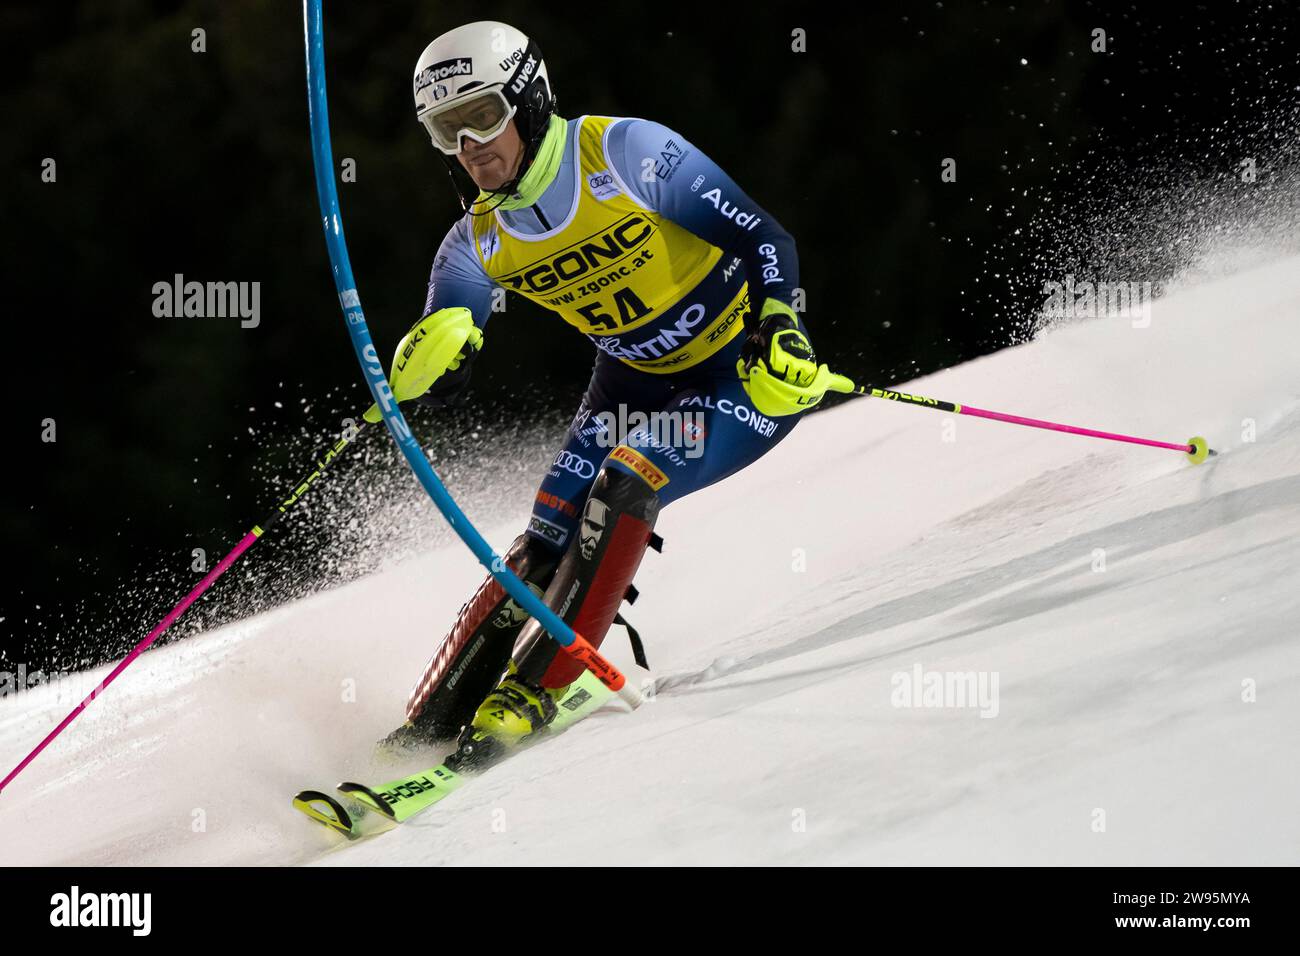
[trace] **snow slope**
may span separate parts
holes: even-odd
[[[1300,260],[1290,259],[1158,299],[1148,329],[1116,317],[1059,328],[1034,341],[909,384],[906,390],[999,410],[1178,441],[1204,433],[1224,455],[1196,468],[1174,453],[1113,444],[861,399],[811,417],[758,466],[666,510],[659,524],[667,548],[644,562],[633,620],[644,632],[661,683],[657,699],[631,714],[606,711],[496,770],[424,817],[368,843],[347,848],[291,811],[287,797],[298,788],[399,773],[370,763],[368,745],[398,721],[408,686],[481,572],[458,544],[258,618],[148,653],[0,798],[0,861],[11,864],[184,864],[821,863],[1300,864],[1296,745],[1300,722]],[[12,766],[104,672],[0,699],[0,763]],[[972,671],[997,680],[996,708],[894,706],[895,675]],[[520,500],[517,520],[488,535],[502,549],[522,524],[528,502]],[[629,656],[617,629],[607,645],[621,663]]]

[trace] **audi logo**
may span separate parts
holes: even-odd
[[[566,450],[559,453],[554,461],[554,466],[569,472],[584,480],[595,476],[595,467],[591,461],[576,455]]]

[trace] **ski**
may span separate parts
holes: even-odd
[[[440,802],[483,771],[473,773],[459,772],[442,764],[375,786],[348,781],[337,784],[338,797],[319,790],[304,790],[293,796],[293,806],[313,821],[353,841],[387,832],[419,813]],[[589,670],[577,679],[559,702],[557,715],[534,742],[521,749],[528,749],[561,732],[583,718],[597,711],[615,695]]]

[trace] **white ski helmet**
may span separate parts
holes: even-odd
[[[417,116],[430,135],[431,141],[446,157],[460,153],[463,136],[484,144],[500,134],[513,117],[527,150],[521,169],[526,167],[556,107],[545,64],[535,42],[518,29],[497,21],[478,21],[446,32],[429,44],[418,59],[414,75],[414,94]]]

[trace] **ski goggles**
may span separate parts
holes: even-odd
[[[479,143],[486,143],[500,134],[515,114],[516,108],[509,104],[500,87],[480,91],[444,106],[434,107],[420,114],[418,118],[427,130],[434,145],[447,155],[459,154],[462,148],[461,137],[467,136]]]

